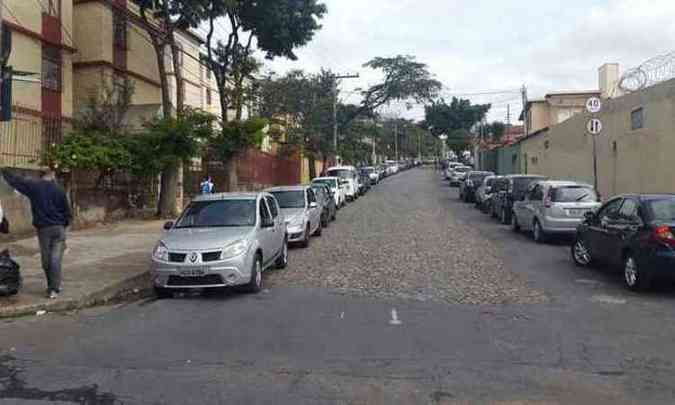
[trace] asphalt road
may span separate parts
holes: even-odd
[[[537,246],[525,235],[518,235],[456,199],[456,194],[431,170],[415,169],[384,181],[375,191],[339,213],[338,222],[313,241],[310,250],[292,250],[288,272],[322,271],[343,272],[339,281],[322,283],[290,275],[272,273],[266,277],[269,289],[258,295],[192,296],[168,300],[151,300],[69,314],[26,318],[0,323],[0,404],[78,403],[83,404],[441,404],[487,403],[504,404],[572,404],[675,403],[675,332],[675,289],[668,285],[643,296],[624,291],[619,276],[606,270],[579,270],[571,264],[565,242]],[[410,238],[399,250],[415,248],[433,257],[424,264],[440,275],[426,278],[401,275],[403,267],[412,272],[428,270],[408,264],[422,263],[424,255],[398,256],[372,275],[381,282],[391,267],[405,285],[392,278],[375,289],[343,287],[381,261],[353,254],[340,267],[326,261],[322,267],[320,259],[328,248],[344,249],[343,244],[360,242],[367,251],[401,240],[392,229],[405,229]],[[461,239],[463,244],[483,244],[477,249],[438,249],[444,236]],[[378,241],[369,234],[340,239],[340,232],[373,227],[380,235]],[[411,216],[423,216],[419,229],[400,216],[408,203]],[[479,254],[477,258],[454,259],[448,267],[436,262],[446,256]],[[379,209],[385,214],[364,225],[365,213]],[[450,295],[434,282],[452,283],[458,280]],[[484,297],[477,293],[481,284],[491,292]],[[510,298],[515,292],[528,299]],[[432,237],[424,237],[432,226]],[[481,255],[490,266],[482,266]]]

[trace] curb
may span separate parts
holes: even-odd
[[[145,271],[141,273],[127,278],[111,284],[103,289],[85,295],[79,298],[73,298],[62,300],[59,299],[45,303],[35,304],[29,304],[12,308],[0,308],[0,319],[18,317],[30,315],[35,315],[37,311],[43,310],[49,312],[62,312],[81,309],[105,304],[109,302],[123,299],[136,295],[146,295],[151,289],[151,280],[149,271]]]

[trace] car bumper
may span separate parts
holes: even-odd
[[[209,288],[235,286],[248,283],[250,279],[253,258],[252,254],[246,253],[237,257],[222,261],[192,264],[186,263],[171,263],[152,260],[151,273],[154,286],[159,287],[173,289]]]
[[[583,222],[583,218],[568,218],[548,217],[544,217],[541,225],[544,232],[554,234],[575,234],[579,225]]]
[[[642,264],[644,269],[655,276],[666,277],[675,279],[675,250],[663,247],[653,252],[644,258],[644,262]]]
[[[288,242],[291,243],[300,242],[304,240],[305,238],[306,227],[302,226],[297,226],[299,227],[288,227],[287,231],[288,237]]]

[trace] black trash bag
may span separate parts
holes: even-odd
[[[0,296],[9,296],[17,294],[21,288],[22,284],[22,278],[20,272],[20,266],[10,256],[9,250],[5,250],[0,253]]]

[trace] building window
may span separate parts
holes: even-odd
[[[631,112],[631,129],[634,130],[640,129],[644,127],[644,110],[641,106],[640,108],[636,109]]]
[[[120,12],[116,12],[113,16],[113,29],[114,33],[113,42],[115,47],[122,49],[127,49],[127,24],[126,17]]]
[[[550,141],[548,140],[547,139],[544,143],[544,147],[545,149],[549,149],[550,145]]]
[[[42,9],[43,13],[54,17],[59,17],[59,6],[60,0],[46,0],[42,2],[41,1],[42,7]]]
[[[206,89],[206,104],[210,106],[212,103],[212,98],[211,89]]]
[[[211,69],[208,67],[206,67],[206,75],[207,79],[211,80]]]
[[[60,91],[62,78],[61,67],[61,53],[59,48],[51,46],[43,45],[42,52],[42,76],[41,83],[43,88],[49,89],[55,91]]]

